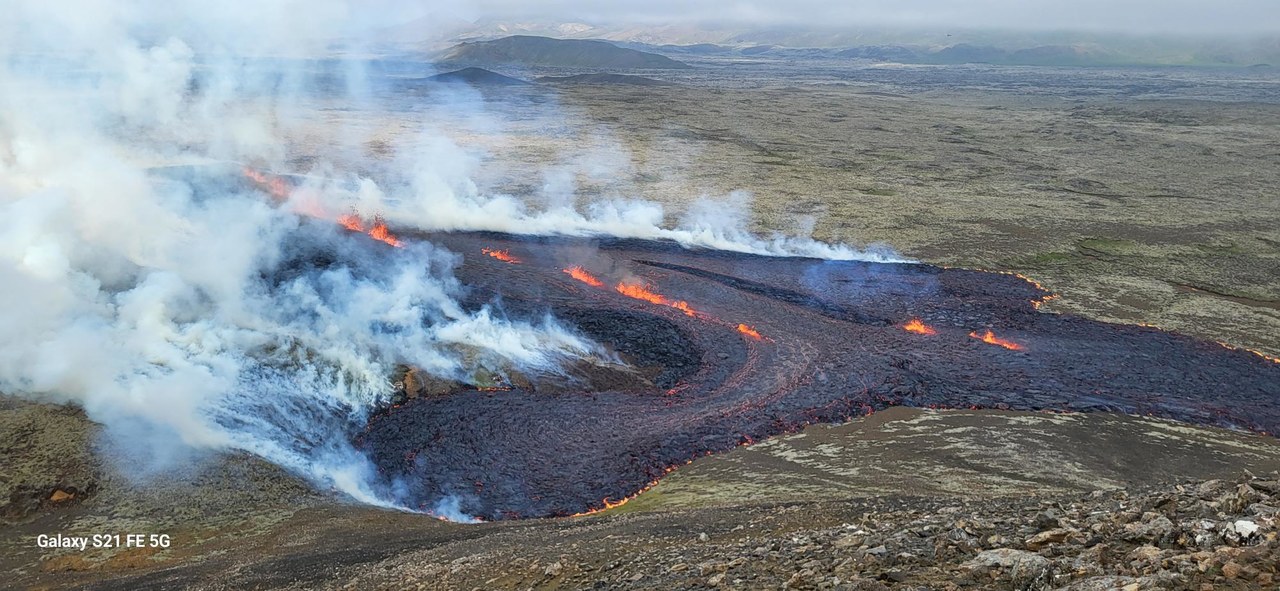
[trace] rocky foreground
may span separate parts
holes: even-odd
[[[11,470],[0,529],[0,569],[7,588],[176,589],[684,589],[1204,589],[1276,589],[1280,443],[1271,437],[1120,415],[893,409],[838,426],[821,426],[700,460],[669,474],[654,488],[616,509],[585,517],[454,524],[415,514],[357,506],[325,494],[260,461],[244,456],[209,458],[189,472],[135,483],[89,452],[97,429],[74,410],[25,403],[6,409],[10,434],[32,433],[26,425],[45,424],[44,438],[0,441],[0,457]],[[117,533],[167,533],[173,544],[164,549],[41,549],[36,536]]]
[[[1045,500],[995,500],[965,504],[903,501],[870,501],[835,509],[849,518],[846,522],[777,536],[768,534],[778,522],[795,522],[820,507],[777,506],[726,531],[699,534],[641,552],[621,552],[631,543],[610,535],[600,544],[550,542],[550,547],[468,555],[444,562],[433,551],[409,553],[348,574],[343,583],[350,588],[509,588],[514,589],[599,588],[672,589],[679,588],[893,590],[1014,589],[1020,590],[1275,589],[1280,555],[1276,524],[1280,508],[1280,473],[1261,476],[1247,474],[1235,480],[1212,480],[1138,492],[1100,491],[1080,497]],[[559,556],[548,555],[549,548],[564,552]]]

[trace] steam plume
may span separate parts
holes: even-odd
[[[387,186],[346,168],[361,150],[346,144],[331,146],[332,160],[311,163],[310,176],[281,207],[250,185],[232,180],[241,163],[277,170],[294,170],[288,138],[302,136],[319,104],[369,105],[377,100],[360,60],[302,61],[328,51],[327,39],[358,39],[374,7],[328,0],[320,2],[55,3],[7,1],[0,9],[10,16],[0,55],[0,309],[0,391],[38,400],[82,405],[90,417],[141,446],[143,457],[173,462],[175,450],[245,450],[365,502],[394,506],[394,495],[373,485],[366,460],[347,443],[369,411],[390,394],[389,377],[397,364],[410,364],[432,375],[468,382],[481,367],[553,371],[566,358],[596,355],[597,347],[549,319],[534,323],[505,321],[488,309],[467,310],[457,301],[462,289],[450,272],[458,256],[417,241],[398,250],[340,230],[323,218],[351,209],[383,214],[394,225],[431,230],[483,229],[533,233],[601,234],[677,240],[689,245],[753,252],[845,258],[892,258],[804,240],[755,238],[741,230],[741,220],[696,208],[679,228],[662,228],[663,211],[654,204],[607,200],[578,211],[565,201],[537,209],[516,197],[481,194],[468,179],[476,160],[443,135],[427,134],[398,151],[405,181]],[[442,498],[438,512],[458,518],[455,505]]]

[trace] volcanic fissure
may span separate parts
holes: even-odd
[[[465,255],[455,274],[470,290],[471,305],[497,301],[513,318],[552,315],[612,350],[624,364],[577,364],[559,375],[531,376],[493,388],[459,387],[432,394],[411,393],[372,418],[356,442],[409,505],[428,510],[442,498],[456,499],[461,512],[487,520],[575,515],[618,505],[691,459],[817,423],[842,421],[891,406],[1111,412],[1146,415],[1272,433],[1280,426],[1280,364],[1261,355],[1148,327],[1112,324],[1038,310],[1048,292],[1019,276],[916,264],[875,263],[763,256],[686,248],[667,242],[607,238],[525,237],[487,233],[447,233],[415,236]]]

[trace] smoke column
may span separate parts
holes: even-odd
[[[360,39],[390,21],[412,17],[387,5],[340,2],[48,2],[0,1],[0,140],[0,379],[0,392],[41,401],[77,404],[118,439],[131,441],[131,461],[166,470],[189,453],[235,450],[251,453],[364,502],[395,507],[395,493],[372,486],[368,462],[347,443],[371,410],[391,393],[390,377],[399,363],[415,366],[434,376],[469,382],[481,371],[555,371],[564,359],[596,357],[599,348],[548,318],[534,323],[508,321],[489,308],[466,310],[457,301],[465,289],[450,274],[459,256],[417,241],[398,249],[340,229],[332,220],[349,210],[382,215],[395,227],[435,230],[487,229],[532,233],[600,234],[677,240],[689,245],[773,254],[892,259],[892,253],[867,253],[796,238],[754,238],[723,207],[696,206],[678,228],[662,228],[664,213],[657,205],[619,200],[595,203],[580,211],[566,202],[535,206],[511,196],[481,194],[468,179],[477,161],[447,137],[428,131],[396,150],[397,183],[378,183],[347,167],[360,160],[359,132],[326,149],[333,157],[300,171],[289,143],[316,124],[315,112],[331,106],[376,109],[378,92],[363,58],[334,55],[361,55]],[[236,177],[242,166],[309,173],[282,205]],[[464,96],[456,98],[459,116],[500,123]],[[441,498],[437,512],[456,512],[456,501]]]

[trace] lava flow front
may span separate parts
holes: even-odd
[[[482,253],[501,261],[513,264],[518,264],[522,261],[510,254],[509,250],[501,250],[489,248],[481,248]]]
[[[937,334],[937,330],[925,324],[919,318],[914,318],[903,324],[903,329],[912,333],[924,335],[933,335]]]
[[[579,266],[575,266],[562,271],[567,274],[568,274],[575,279],[588,285],[595,287],[603,287],[604,283],[600,280]]]
[[[243,176],[274,199],[277,204],[289,204],[295,213],[311,218],[331,220],[349,231],[366,234],[366,224],[358,214],[352,213],[335,216],[329,215],[322,206],[313,199],[294,199],[295,195],[293,186],[283,177],[262,172],[246,166],[242,170]],[[398,248],[403,247],[403,243],[391,231],[381,216],[375,216],[368,226],[367,235],[376,240]]]
[[[649,288],[640,284],[628,283],[619,283],[615,288],[617,292],[631,298],[641,300],[658,305],[667,306],[677,309],[689,316],[696,316],[696,312],[690,307],[688,303],[682,300],[678,301],[669,299],[653,291]]]
[[[1020,350],[1024,348],[1017,343],[1009,340],[997,337],[989,328],[981,333],[974,331],[970,333],[970,337],[979,339],[986,343],[996,345],[1011,350]]]
[[[467,259],[455,274],[469,289],[464,305],[473,310],[498,301],[508,317],[540,322],[549,310],[558,322],[598,342],[626,366],[584,359],[544,373],[507,375],[502,389],[455,388],[451,391],[415,394],[372,418],[356,441],[407,503],[429,510],[444,499],[457,500],[461,512],[488,520],[583,514],[618,504],[691,459],[820,422],[840,421],[890,406],[1120,412],[1269,432],[1280,430],[1280,366],[1256,354],[1147,327],[1111,324],[1036,310],[1048,293],[1018,276],[916,264],[882,264],[771,257],[681,248],[666,242],[596,238],[520,237],[456,233],[420,236],[454,252],[504,251],[522,253],[519,266]],[[666,293],[679,293],[687,302],[662,295],[657,288],[614,279],[650,276]],[[591,269],[609,270],[596,275],[577,265],[589,251]],[[975,343],[974,339],[1015,350],[1017,354]],[[755,327],[767,327],[768,338],[758,339]]]

